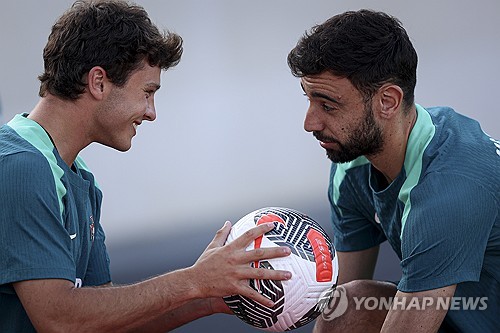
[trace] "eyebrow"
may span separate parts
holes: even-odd
[[[338,100],[334,98],[329,96],[322,93],[317,92],[313,92],[312,91],[311,96],[317,98],[321,98],[327,100],[331,102],[339,105],[341,104]],[[308,94],[307,93],[304,88],[303,84],[301,82],[301,87],[304,92],[304,93]]]
[[[336,104],[342,104],[336,99],[321,93],[315,92],[311,93],[312,97],[322,98]]]

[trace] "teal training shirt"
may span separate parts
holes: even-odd
[[[497,329],[500,304],[500,143],[483,132],[477,122],[457,113],[449,107],[425,108],[417,105],[417,120],[410,134],[403,168],[398,177],[388,186],[384,185],[383,177],[363,156],[349,163],[332,164],[330,177],[329,198],[331,204],[335,248],[339,251],[356,251],[370,248],[387,240],[401,260],[402,276],[397,289],[404,292],[417,292],[457,284],[453,307],[448,313],[444,323],[461,332],[492,332]]]
[[[101,285],[110,282],[109,260],[104,243],[105,236],[100,223],[100,211],[102,194],[90,172],[81,158],[77,158],[71,169],[62,160],[48,135],[40,125],[29,119],[24,115],[16,115],[10,122],[0,128],[0,332],[36,332],[12,286],[13,282],[37,279],[65,279],[75,283],[76,287]]]

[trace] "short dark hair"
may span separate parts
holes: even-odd
[[[38,77],[41,83],[39,94],[42,98],[48,92],[64,99],[75,100],[84,92],[86,84],[84,76],[93,66],[102,66],[110,80],[117,86],[123,86],[127,81],[131,73],[140,67],[145,59],[150,66],[158,66],[165,71],[179,63],[182,53],[182,39],[179,35],[167,31],[161,32],[151,21],[146,11],[140,6],[117,0],[103,1],[76,1],[71,8],[62,15],[53,26],[43,53],[44,65],[44,73]]]
[[[288,55],[288,64],[294,76],[299,77],[319,74],[326,71],[338,76],[348,78],[351,82],[363,95],[368,101],[378,89],[385,83],[392,83],[397,85],[403,90],[405,111],[414,103],[414,91],[416,83],[417,54],[404,28],[398,19],[385,13],[364,9],[358,11],[350,11],[334,16],[323,23],[315,26],[301,38],[296,46]]]

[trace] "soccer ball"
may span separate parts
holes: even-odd
[[[336,287],[338,272],[338,264],[333,245],[325,231],[311,218],[293,209],[276,207],[269,207],[256,210],[243,217],[233,226],[226,243],[233,241],[246,231],[258,225],[269,222],[275,222],[275,228],[258,238],[248,246],[247,251],[256,248],[287,246],[293,252],[287,257],[258,261],[251,264],[252,267],[281,270],[287,270],[292,272],[292,279],[285,281],[257,280],[249,280],[250,287],[272,300],[276,304],[271,308],[262,305],[246,297],[239,295],[232,295],[223,298],[225,302],[235,315],[248,324],[264,330],[278,332],[298,328],[314,320],[328,304]]]

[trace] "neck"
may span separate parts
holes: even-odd
[[[84,118],[86,113],[78,105],[78,101],[67,101],[50,95],[46,97],[43,97],[31,112],[28,117],[36,122],[45,129],[59,153],[59,155],[70,168],[80,151],[87,146],[91,142],[87,139],[87,131],[86,126],[89,122]]]
[[[401,118],[395,121],[394,124],[389,124],[385,129],[384,133],[385,137],[384,146],[381,152],[373,156],[367,156],[368,159],[375,168],[382,173],[389,184],[398,176],[402,169],[404,164],[408,140],[412,129],[416,121],[417,115],[415,106],[414,108],[413,106],[408,115],[401,115]]]

